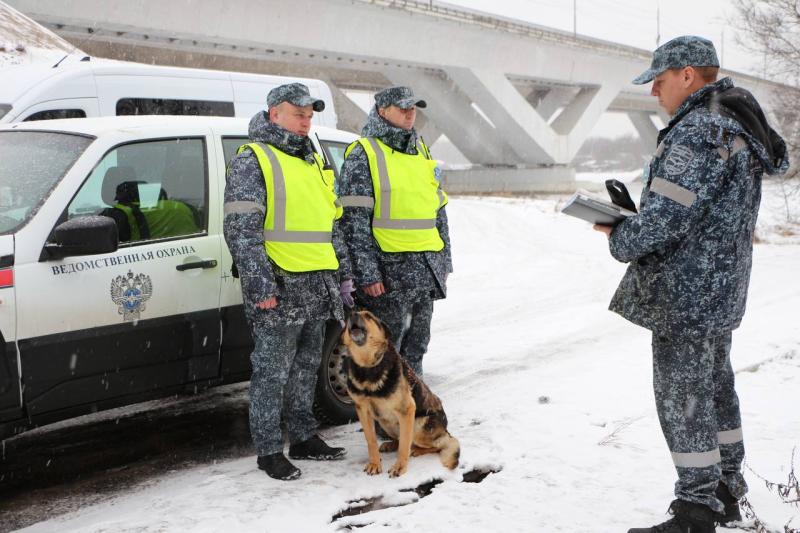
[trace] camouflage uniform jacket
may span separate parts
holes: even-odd
[[[350,269],[338,222],[334,224],[333,242],[340,265],[339,271],[318,271],[293,273],[283,270],[268,259],[263,238],[265,212],[255,211],[227,213],[224,220],[224,235],[240,276],[246,313],[250,322],[269,325],[298,325],[310,320],[343,319],[343,313],[339,292],[339,281],[350,278]],[[229,167],[225,192],[225,202],[252,202],[260,206],[267,206],[265,179],[256,156],[247,149],[232,159]],[[252,141],[267,143],[289,155],[313,161],[313,146],[309,138],[295,135],[269,121],[265,112],[260,112],[250,120],[249,136]],[[269,310],[256,309],[255,304],[276,295],[278,302],[277,308]]]
[[[637,324],[662,335],[701,336],[729,331],[738,327],[744,313],[752,261],[752,243],[761,194],[762,173],[782,173],[789,167],[784,142],[768,125],[755,99],[746,91],[734,87],[728,77],[697,90],[682,104],[667,127],[660,132],[658,148],[645,172],[639,214],[626,219],[615,227],[609,239],[611,253],[617,260],[631,263],[610,304],[610,309]]]
[[[437,252],[412,252],[390,253],[381,251],[372,234],[372,208],[362,207],[346,207],[341,222],[349,251],[356,286],[361,288],[382,281],[389,296],[410,300],[414,300],[427,295],[435,300],[446,297],[446,277],[452,270],[451,251],[447,218],[444,206],[438,211],[436,225],[445,247]],[[338,184],[338,196],[366,196],[374,198],[373,182],[366,153],[360,145],[356,144],[344,162]],[[362,137],[375,137],[394,150],[408,154],[417,154],[417,134],[415,130],[405,130],[394,127],[381,118],[373,108],[362,132]]]

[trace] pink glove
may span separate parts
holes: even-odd
[[[352,294],[354,290],[353,282],[350,278],[341,282],[340,287],[340,296],[342,301],[345,306],[350,308],[354,307],[355,303]]]

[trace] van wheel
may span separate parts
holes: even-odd
[[[347,392],[347,378],[345,366],[346,348],[339,343],[341,328],[337,321],[330,321],[327,327],[323,353],[318,375],[314,407],[314,414],[321,424],[335,425],[344,424],[355,421],[357,417],[354,405]]]

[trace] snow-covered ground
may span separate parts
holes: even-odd
[[[675,475],[656,417],[651,384],[649,333],[605,310],[625,267],[609,257],[605,237],[582,222],[556,212],[564,196],[527,199],[453,198],[448,208],[455,258],[449,298],[436,304],[432,341],[425,362],[427,381],[444,402],[452,432],[462,443],[462,464],[454,473],[443,469],[435,455],[412,459],[407,474],[397,479],[362,474],[368,451],[357,424],[327,429],[323,435],[331,443],[348,447],[346,460],[330,463],[298,462],[304,476],[294,482],[277,482],[256,469],[254,456],[170,473],[100,503],[24,529],[30,532],[163,532],[323,532],[360,524],[359,531],[618,532],[664,520]],[[732,357],[742,408],[751,501],[760,518],[776,532],[794,516],[792,527],[800,527],[800,511],[780,503],[757,476],[786,484],[794,448],[800,444],[800,324],[800,284],[797,280],[800,252],[796,238],[756,245],[748,312],[742,327],[735,332]],[[349,502],[379,497],[386,503],[411,503],[330,522]],[[774,186],[766,186],[763,232],[781,218],[769,205],[781,202]],[[479,483],[461,483],[461,474],[474,468],[499,470]],[[404,490],[433,479],[444,480],[424,499]],[[391,465],[395,454],[384,454],[384,467]]]

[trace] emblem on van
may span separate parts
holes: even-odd
[[[110,295],[113,302],[119,306],[118,313],[123,315],[123,321],[131,321],[140,319],[140,313],[146,309],[145,303],[152,295],[153,290],[151,278],[145,274],[134,274],[130,269],[125,277],[121,275],[114,278],[111,283],[110,290]]]

